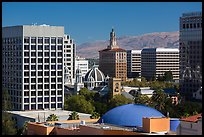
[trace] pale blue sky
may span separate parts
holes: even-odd
[[[183,13],[187,12],[202,11],[202,2],[2,2],[2,23],[3,27],[5,26],[24,25],[30,25],[33,23],[37,23],[38,25],[45,24],[56,26],[65,26],[65,33],[70,35],[74,40],[76,44],[80,44],[84,42],[89,42],[97,40],[108,40],[110,31],[114,27],[117,37],[123,36],[127,36],[139,35],[147,33],[156,32],[170,32],[179,30],[179,18]]]

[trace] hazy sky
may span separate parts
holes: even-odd
[[[2,2],[2,26],[29,25],[33,23],[37,23],[37,25],[47,24],[53,26],[64,26],[65,30],[65,33],[70,35],[74,40],[76,44],[80,44],[84,42],[89,42],[97,40],[108,40],[110,31],[114,27],[117,37],[124,36],[128,36],[139,35],[147,33],[156,32],[170,32],[179,30],[179,18],[183,13],[187,12],[202,11],[202,2]]]

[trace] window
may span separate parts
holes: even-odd
[[[38,70],[42,70],[43,68],[43,66],[42,65],[38,65]]]
[[[45,69],[49,70],[49,65],[45,65],[45,67],[44,65]]]
[[[58,82],[62,82],[62,78],[57,78],[57,80]]]
[[[24,103],[29,103],[29,98],[24,98]]]
[[[36,57],[36,52],[31,52],[31,57]]]
[[[43,72],[42,71],[38,71],[38,76],[42,76],[43,74]]]
[[[31,85],[31,89],[36,89],[36,85]]]
[[[57,87],[59,89],[63,88],[62,87],[62,84],[58,84]]]
[[[58,97],[57,100],[58,101],[62,101],[62,97]]]
[[[44,100],[45,102],[49,102],[49,97],[45,97]]]
[[[24,63],[29,63],[29,59],[28,58],[24,58]]]
[[[38,63],[43,63],[43,59],[42,58],[38,58]]]
[[[36,79],[35,78],[31,78],[31,83],[36,83]]]
[[[43,105],[42,104],[38,104],[38,109],[43,109]],[[43,101],[39,101],[37,102],[41,102]]]
[[[24,85],[24,89],[28,90],[29,89],[29,85]]]
[[[48,44],[49,44],[49,38],[47,36],[45,39],[45,43]]]
[[[183,29],[185,29],[185,24],[183,24]]]
[[[56,42],[56,38],[51,38],[51,44],[55,44]]]
[[[56,69],[56,65],[51,65],[51,69],[54,70]]]
[[[56,82],[56,79],[55,78],[51,78],[51,82]]]
[[[45,63],[49,63],[49,58],[45,58]]]
[[[29,52],[24,52],[24,56],[28,57],[29,56]]]
[[[62,57],[62,52],[58,52],[58,57]]]
[[[56,98],[55,97],[51,97],[51,102],[55,102],[56,100]]]
[[[62,71],[58,71],[57,74],[58,76],[62,76]]]
[[[38,84],[38,89],[42,89],[43,87],[43,85],[41,83],[39,86]]]
[[[43,82],[43,79],[42,78],[38,78],[38,82],[41,83]]]
[[[29,92],[27,91],[25,91],[24,94],[24,96],[29,96]]]
[[[51,63],[56,63],[56,59],[55,58],[51,58]]]
[[[41,44],[43,43],[43,38],[41,37],[38,38],[38,43]]]
[[[24,78],[24,83],[29,83],[29,78]]]
[[[62,69],[62,65],[58,65],[57,68],[58,69]]]
[[[29,43],[29,37],[25,37],[24,39],[24,43]]]
[[[43,91],[38,91],[38,96],[42,96],[43,95]]]
[[[36,43],[36,38],[31,38],[31,43]]]
[[[58,90],[57,93],[58,95],[62,95],[62,90]]]
[[[31,96],[36,96],[36,91],[31,91]]]
[[[56,106],[56,104],[51,104],[51,108],[55,108]]]
[[[58,103],[57,106],[58,108],[62,108],[62,103]]]
[[[31,70],[36,70],[36,66],[35,65],[31,65]]]
[[[29,65],[24,65],[24,70],[29,70]]]
[[[49,108],[49,104],[45,104],[44,107],[45,109]]]
[[[49,45],[45,45],[45,50],[49,50],[50,46]]]
[[[55,89],[56,85],[55,87],[55,84],[51,84],[51,89]]]
[[[52,45],[51,48],[51,50],[56,50],[56,45]]]
[[[36,50],[36,45],[31,45],[31,50]]]
[[[43,52],[38,52],[38,56],[41,57],[43,56]]]
[[[63,38],[58,38],[58,44],[63,44]]]
[[[29,45],[24,45],[24,50],[29,50]]]
[[[38,97],[38,102],[42,102],[43,100],[43,98],[41,96],[39,99]]]
[[[55,71],[51,71],[51,76],[56,76],[56,72]]]
[[[43,50],[43,45],[38,45],[38,50]]]
[[[57,61],[58,59],[58,63],[62,63],[62,58],[58,58]]]
[[[44,76],[49,76],[49,71],[45,71],[44,74]]]
[[[56,92],[55,91],[51,91],[51,95],[56,95]],[[52,89],[54,89],[53,87]]]
[[[44,82],[48,83],[49,82],[49,78],[45,78],[44,81]]]
[[[49,95],[49,91],[45,91],[44,94],[45,95]]]
[[[51,56],[54,57],[56,56],[56,53],[55,52],[51,52]]]
[[[24,76],[29,76],[29,72],[24,72]]]
[[[45,89],[49,89],[49,84],[45,84]]]
[[[49,57],[49,52],[45,52],[45,57]]]
[[[62,46],[58,46],[58,50],[62,50]]]
[[[197,23],[197,28],[200,28],[200,23]]]
[[[32,58],[31,61],[31,63],[36,63],[36,58]]]

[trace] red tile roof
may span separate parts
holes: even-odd
[[[113,51],[117,52],[124,51],[125,52],[127,50],[120,48],[116,48],[110,49],[106,48],[106,49],[101,50],[98,52],[105,51]]]
[[[202,114],[203,113],[192,116],[184,118],[181,118],[180,120],[188,122],[197,122],[198,120],[198,119],[202,118]]]

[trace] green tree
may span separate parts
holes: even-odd
[[[108,108],[111,109],[118,106],[122,106],[121,105],[133,103],[134,102],[130,99],[128,99],[122,95],[116,95],[111,99],[110,99],[108,104]]]
[[[98,119],[100,116],[100,114],[96,112],[93,112],[90,117],[92,119]]]
[[[99,113],[101,116],[107,112],[108,110],[107,104],[106,103],[98,102],[94,102],[95,112]]]
[[[88,113],[90,114],[95,111],[95,108],[91,102],[86,100],[84,96],[80,95],[74,95],[70,97],[69,97],[66,103],[67,103],[67,110],[80,112],[83,113]]]
[[[173,75],[171,71],[169,71],[171,70],[167,71],[164,73],[163,80],[166,81],[172,81],[173,79]]]
[[[69,116],[68,120],[79,120],[79,116],[77,112],[75,111],[73,111]]]
[[[135,101],[135,104],[140,104],[149,105],[150,101],[150,99],[147,95],[143,95],[139,94],[135,97],[134,103]]]
[[[50,114],[52,115],[48,116],[46,121],[58,121],[58,116],[54,114]]]
[[[16,135],[17,133],[17,129],[14,127],[16,127],[16,123],[13,119],[12,121],[12,116],[11,114],[6,111],[8,111],[12,109],[12,105],[10,99],[10,95],[9,95],[7,90],[3,89],[2,92],[2,135]]]
[[[79,95],[80,95],[84,96],[87,101],[93,101],[94,99],[94,97],[96,93],[91,91],[86,88],[82,88],[81,90],[80,88]]]

